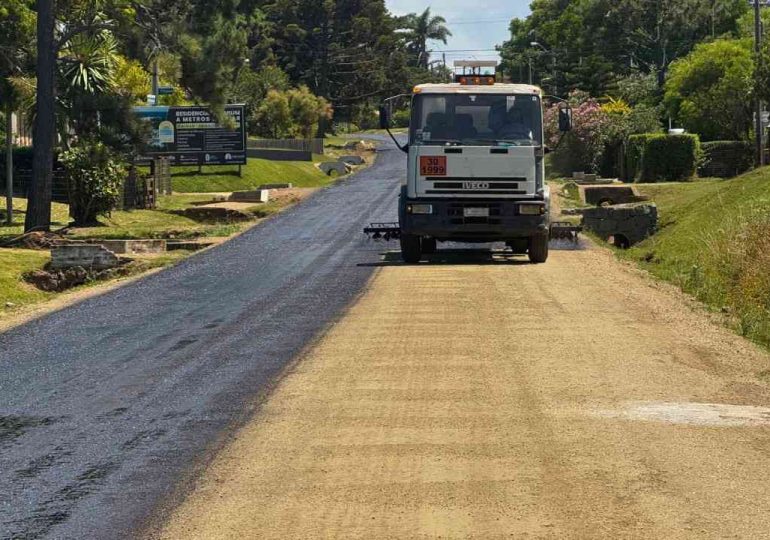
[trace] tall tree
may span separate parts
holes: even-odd
[[[33,176],[28,197],[28,207],[25,222],[25,230],[49,230],[51,209],[54,152],[56,141],[56,110],[58,63],[60,51],[82,36],[116,28],[134,18],[133,3],[129,0],[61,0],[57,2],[50,0],[37,0],[37,45],[35,117],[33,131]]]
[[[0,107],[5,114],[6,186],[6,222],[10,225],[13,220],[13,151],[12,116],[14,109],[18,104],[20,96],[12,83],[13,78],[25,75],[31,63],[35,24],[35,19],[31,0],[7,0],[0,9]]]
[[[411,13],[403,17],[402,22],[409,52],[414,56],[417,66],[423,68],[427,69],[429,60],[429,56],[427,45],[430,40],[440,41],[446,45],[447,39],[453,35],[446,25],[446,21],[444,17],[437,15],[432,15],[430,6],[421,13]]]

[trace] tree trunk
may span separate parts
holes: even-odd
[[[6,222],[10,227],[13,223],[13,145],[12,122],[12,108],[10,102],[6,105],[6,214]]]
[[[37,0],[37,87],[36,114],[33,133],[33,176],[28,195],[28,205],[25,223],[25,231],[50,229],[51,207],[53,175],[53,158],[55,139],[55,85],[56,53],[54,45],[54,0]]]

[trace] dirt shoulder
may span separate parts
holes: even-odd
[[[365,295],[282,382],[258,414],[215,459],[190,496],[152,537],[171,538],[308,538],[312,537],[429,538],[527,536],[547,538],[650,538],[759,537],[770,529],[767,458],[770,447],[770,392],[765,375],[770,356],[693,309],[677,294],[621,264],[605,249],[553,251],[547,265],[514,264],[499,259],[490,263],[402,265],[385,263]]]

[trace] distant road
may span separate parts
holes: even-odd
[[[0,335],[0,538],[116,538],[130,535],[161,502],[169,504],[232,431],[247,419],[285,367],[355,299],[369,279],[383,246],[367,242],[360,229],[371,220],[396,220],[398,186],[404,171],[405,156],[386,141],[374,166],[327,189],[218,248],[196,255],[175,267]]]

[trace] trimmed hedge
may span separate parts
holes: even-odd
[[[729,178],[737,176],[751,169],[754,164],[754,149],[751,143],[744,141],[714,141],[701,144],[704,155],[704,160],[699,170],[699,175],[703,177],[714,177]]]
[[[642,167],[642,159],[647,142],[652,137],[657,134],[638,134],[629,136],[626,144],[625,157],[625,172],[624,181],[629,182],[636,182],[640,179]]]
[[[626,154],[626,160],[627,180],[638,182],[680,181],[688,180],[695,176],[702,154],[700,143],[698,136],[689,134],[677,135],[655,134],[632,135],[627,143]]]

